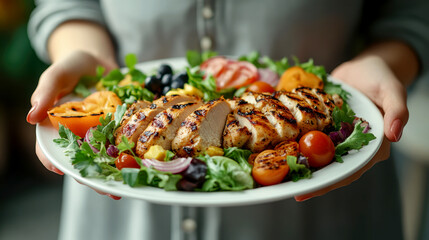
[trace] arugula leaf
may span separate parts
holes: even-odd
[[[202,187],[202,191],[214,191],[221,190],[234,191],[248,189],[253,188],[254,183],[252,178],[250,174],[245,171],[237,162],[229,158],[222,156],[212,156],[206,155],[204,156],[200,156],[197,158],[207,163],[207,171],[206,180]]]
[[[164,161],[171,161],[172,159],[175,155],[175,153],[169,150],[166,150],[166,155],[164,159]]]
[[[121,121],[123,117],[123,116],[127,110],[127,105],[125,104],[123,104],[119,106],[118,105],[114,114],[115,128],[115,129],[120,126]]]
[[[132,150],[135,144],[133,143],[135,142],[129,142],[127,138],[124,136],[122,136],[121,142],[117,145],[117,149],[118,148],[120,152],[119,153],[126,151],[128,151],[130,152],[135,156],[133,151]]]
[[[262,58],[262,61],[265,65],[267,67],[278,74],[280,77],[290,66],[288,60],[286,57],[283,58],[278,61],[275,61],[270,58],[266,56]]]
[[[52,140],[62,148],[65,148],[65,152],[64,150],[66,156],[73,156],[80,148],[78,143],[77,140],[82,138],[73,133],[72,131],[65,127],[61,124],[59,124],[59,134],[60,138]]]
[[[242,169],[246,172],[250,174],[252,171],[252,166],[248,161],[249,156],[253,153],[249,150],[244,149],[240,149],[236,147],[231,147],[229,148],[224,149],[224,156],[232,159],[239,163]]]
[[[188,63],[191,67],[195,67],[200,65],[205,61],[210,58],[218,55],[217,52],[211,51],[205,51],[201,53],[198,51],[190,50],[186,52],[186,58],[188,62]]]
[[[343,99],[344,103],[348,103],[347,102],[350,98],[351,94],[342,88],[340,84],[336,84],[330,81],[327,81],[327,79],[324,83],[324,91],[330,95],[337,94]]]
[[[260,62],[260,56],[259,52],[255,51],[254,51],[252,52],[251,52],[247,55],[240,56],[238,59],[240,61],[246,61],[252,63],[255,67],[260,68],[265,68],[266,66],[265,64]]]
[[[340,157],[347,153],[351,150],[358,150],[360,149],[376,138],[372,133],[363,133],[364,127],[360,125],[362,121],[358,121],[355,125],[353,131],[349,137],[343,142],[338,144],[335,148],[335,153],[336,161],[341,162],[343,162],[342,157]]]
[[[107,89],[111,91],[112,91],[124,102],[128,104],[132,104],[134,102],[138,100],[142,100],[153,101],[154,97],[154,93],[153,93],[147,89],[142,87],[139,85],[128,84],[130,85],[120,86],[115,85]]]
[[[308,168],[303,164],[298,164],[297,161],[297,157],[293,156],[287,156],[287,163],[289,167],[290,170],[289,175],[291,178],[291,180],[295,182],[301,179],[311,178],[311,176],[312,174],[310,169]]]
[[[135,64],[137,64],[138,60],[135,54],[127,54],[125,57],[125,63],[127,67],[130,71],[135,69]]]
[[[121,169],[121,172],[124,183],[132,187],[145,186],[152,186],[162,188],[167,191],[171,191],[178,190],[176,186],[178,181],[183,177],[178,174],[173,174],[166,172],[162,172],[155,169],[142,166],[141,169],[129,168],[125,168]]]
[[[223,89],[219,91],[217,91],[216,80],[213,76],[210,75],[204,79],[202,74],[197,72],[198,71],[193,72],[191,69],[187,68],[187,72],[189,77],[188,84],[198,89],[203,92],[204,96],[204,98],[203,96],[204,101],[209,101],[215,99],[217,99],[223,96],[226,98],[231,98],[233,97],[236,90],[235,88],[231,88]]]
[[[107,74],[107,75],[100,79],[101,82],[103,86],[110,90],[109,88],[111,88],[115,86],[125,77],[123,73],[119,70],[121,69],[114,69]]]
[[[342,108],[340,108],[336,106],[333,111],[332,114],[334,125],[335,129],[338,130],[341,128],[341,122],[346,122],[352,124],[355,118],[355,114],[353,110],[351,109],[347,103],[343,103]]]

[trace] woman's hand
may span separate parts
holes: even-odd
[[[371,48],[358,57],[348,62],[341,64],[332,72],[332,76],[349,84],[362,92],[374,102],[378,106],[384,117],[384,131],[385,137],[381,146],[374,158],[369,161],[368,164],[349,177],[335,184],[311,193],[294,197],[298,201],[302,201],[316,196],[320,196],[330,191],[347,185],[358,179],[360,176],[378,162],[388,159],[390,152],[390,143],[399,141],[401,137],[403,129],[408,120],[409,115],[406,103],[406,91],[405,84],[409,82],[416,74],[418,68],[418,64],[414,54],[409,52],[403,53],[402,50],[408,51],[410,49],[402,43],[395,42]],[[411,65],[407,68],[401,65],[401,69],[395,68],[398,64],[391,52],[399,51],[398,56],[404,59],[397,59],[403,61],[408,61]],[[403,72],[404,68],[411,72]],[[384,52],[387,51],[387,56]],[[408,56],[408,58],[403,57]]]
[[[87,75],[95,75],[95,70],[97,66],[102,65],[108,72],[112,69],[117,68],[117,64],[113,62],[102,62],[87,52],[77,51],[69,54],[51,65],[41,76],[37,87],[32,96],[31,101],[32,107],[27,116],[27,122],[34,124],[41,122],[46,118],[48,109],[55,105],[60,98],[72,91],[82,76]],[[43,153],[40,148],[38,143],[36,141],[36,154],[43,165],[49,170],[58,174],[63,175],[63,173],[53,165]],[[114,199],[119,199],[118,197],[95,190],[100,194],[107,195]]]

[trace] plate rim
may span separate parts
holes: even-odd
[[[374,124],[380,126],[380,128],[370,130],[377,138],[364,147],[367,150],[372,149],[367,158],[361,161],[351,169],[335,178],[328,179],[316,187],[297,189],[301,185],[305,186],[308,181],[316,181],[323,169],[314,172],[311,179],[303,179],[297,182],[287,182],[271,186],[233,192],[226,191],[214,192],[196,192],[170,191],[148,186],[133,188],[119,181],[107,181],[99,179],[82,177],[78,170],[74,169],[70,162],[70,158],[67,157],[63,154],[62,158],[67,158],[69,159],[57,159],[58,153],[53,152],[49,149],[54,145],[54,149],[63,153],[63,149],[53,143],[53,136],[58,133],[51,125],[48,119],[36,125],[36,138],[42,151],[55,167],[62,171],[63,173],[76,179],[80,182],[98,190],[118,196],[148,201],[154,203],[166,205],[197,206],[240,206],[270,202],[308,193],[328,186],[336,182],[340,181],[353,174],[367,164],[377,152],[380,147],[384,137],[384,125],[383,118],[379,110],[363,93],[347,84],[329,76],[331,80],[342,85],[348,91],[352,93],[351,100],[356,100],[363,101],[366,107],[372,109],[372,117],[378,121]],[[180,65],[185,66],[186,62],[184,58],[169,58],[144,62],[137,64],[136,68],[141,69],[148,68],[159,65],[161,63],[168,63],[175,66],[180,69]],[[341,163],[334,162],[327,166],[332,168]],[[281,191],[286,187],[291,187],[295,191]],[[348,160],[349,156],[345,156],[345,161]],[[68,161],[68,165],[62,162]],[[374,122],[369,121],[371,126]],[[272,194],[273,191],[279,194]],[[359,154],[359,152],[351,154]]]

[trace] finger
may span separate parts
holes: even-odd
[[[403,129],[407,122],[408,122],[409,114],[406,101],[406,91],[404,87],[397,81],[391,83],[388,87],[383,88],[382,92],[380,94],[383,100],[381,106],[384,112],[384,132],[386,136],[390,141],[395,142],[399,141],[402,135]]]
[[[60,175],[64,175],[64,173],[55,167],[48,159],[42,151],[37,141],[36,142],[36,147],[35,145],[36,150],[36,154],[40,161],[44,166],[44,167],[50,171],[51,171]]]
[[[96,67],[101,64],[108,71],[118,66],[117,63],[106,60],[100,60],[84,52],[76,52],[68,56],[61,59],[49,67],[41,76],[37,87],[32,96],[31,101],[32,107],[27,116],[27,122],[34,124],[40,122],[47,117],[47,111],[62,97],[72,91],[82,76],[87,75],[95,75]]]
[[[122,198],[118,196],[117,196],[104,192],[98,190],[83,183],[75,179],[77,183],[78,182],[80,184],[84,185],[90,188],[96,192],[101,195],[104,195],[109,197],[113,199],[114,200],[119,200]]]
[[[384,138],[379,150],[375,155],[366,165],[350,176],[339,182],[329,186],[316,191],[298,196],[295,196],[295,200],[299,202],[307,200],[314,197],[321,196],[331,191],[348,185],[357,180],[367,171],[371,168],[378,162],[388,159],[390,152],[390,142],[385,138]]]

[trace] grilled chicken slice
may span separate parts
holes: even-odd
[[[251,136],[251,132],[245,126],[241,126],[237,119],[235,118],[233,113],[229,113],[231,114],[228,114],[226,122],[223,133],[223,145],[222,143],[223,148],[235,147],[242,148],[247,142],[250,138]]]
[[[158,145],[162,146],[165,150],[171,150],[171,143],[175,136],[177,130],[186,117],[202,105],[202,101],[196,102],[185,102],[174,105],[170,107],[156,115],[151,123],[142,133],[139,137],[136,148],[136,152],[139,157],[143,158],[145,153],[148,151],[151,146]]]
[[[274,139],[272,143],[275,144],[282,141],[296,139],[300,132],[295,118],[287,107],[284,106],[280,101],[276,99],[271,96],[263,94],[250,92],[247,92],[242,95],[242,99],[254,105],[260,112],[264,113],[267,118],[277,131],[279,138]]]
[[[127,109],[127,110],[122,118],[120,123],[121,125],[125,125],[129,120],[138,110],[149,107],[151,104],[151,102],[144,100],[140,100],[135,102]]]
[[[316,116],[318,125],[318,130],[323,130],[332,125],[332,118],[331,116],[333,108],[329,107],[329,109],[324,103],[326,96],[321,96],[320,92],[324,92],[323,91],[319,89],[317,94],[314,89],[306,87],[299,87],[301,88],[297,88],[292,91],[296,93],[305,99],[309,103],[313,110]],[[333,106],[334,104],[328,101],[329,106]]]
[[[122,125],[121,131],[117,132],[115,142],[117,146],[122,140],[122,136],[125,136],[129,142],[136,143],[140,135],[152,121],[155,116],[159,113],[167,108],[179,103],[183,102],[196,101],[201,101],[195,97],[187,96],[172,95],[170,96],[162,97],[154,101],[149,107],[141,109],[134,113],[125,125]]]
[[[222,139],[222,132],[224,128],[227,116],[231,110],[230,105],[222,98],[220,99],[210,101],[200,107],[192,113],[182,122],[181,126],[178,130],[175,137],[172,142],[172,150],[176,152],[177,155],[181,157],[192,156],[197,156],[205,152],[208,147],[212,146],[221,147]]]
[[[152,104],[148,101],[142,100],[138,100],[140,101],[137,101],[130,106],[124,114],[121,120],[120,125],[116,130],[114,134],[116,136],[122,132],[122,128],[127,124],[129,120],[138,110],[146,108],[150,106]]]
[[[240,125],[246,127],[251,133],[251,137],[247,142],[245,146],[253,152],[260,152],[270,146],[272,142],[279,138],[279,137],[275,129],[268,120],[264,114],[260,111],[253,105],[243,100],[239,100],[237,104],[236,108],[233,113],[234,113],[234,117],[238,120]]]
[[[286,106],[291,112],[295,118],[297,122],[298,127],[300,130],[300,136],[312,130],[316,130],[318,128],[317,124],[317,120],[312,108],[303,97],[295,93],[283,91],[278,91],[273,94],[274,98],[275,98],[282,102],[284,106]]]

